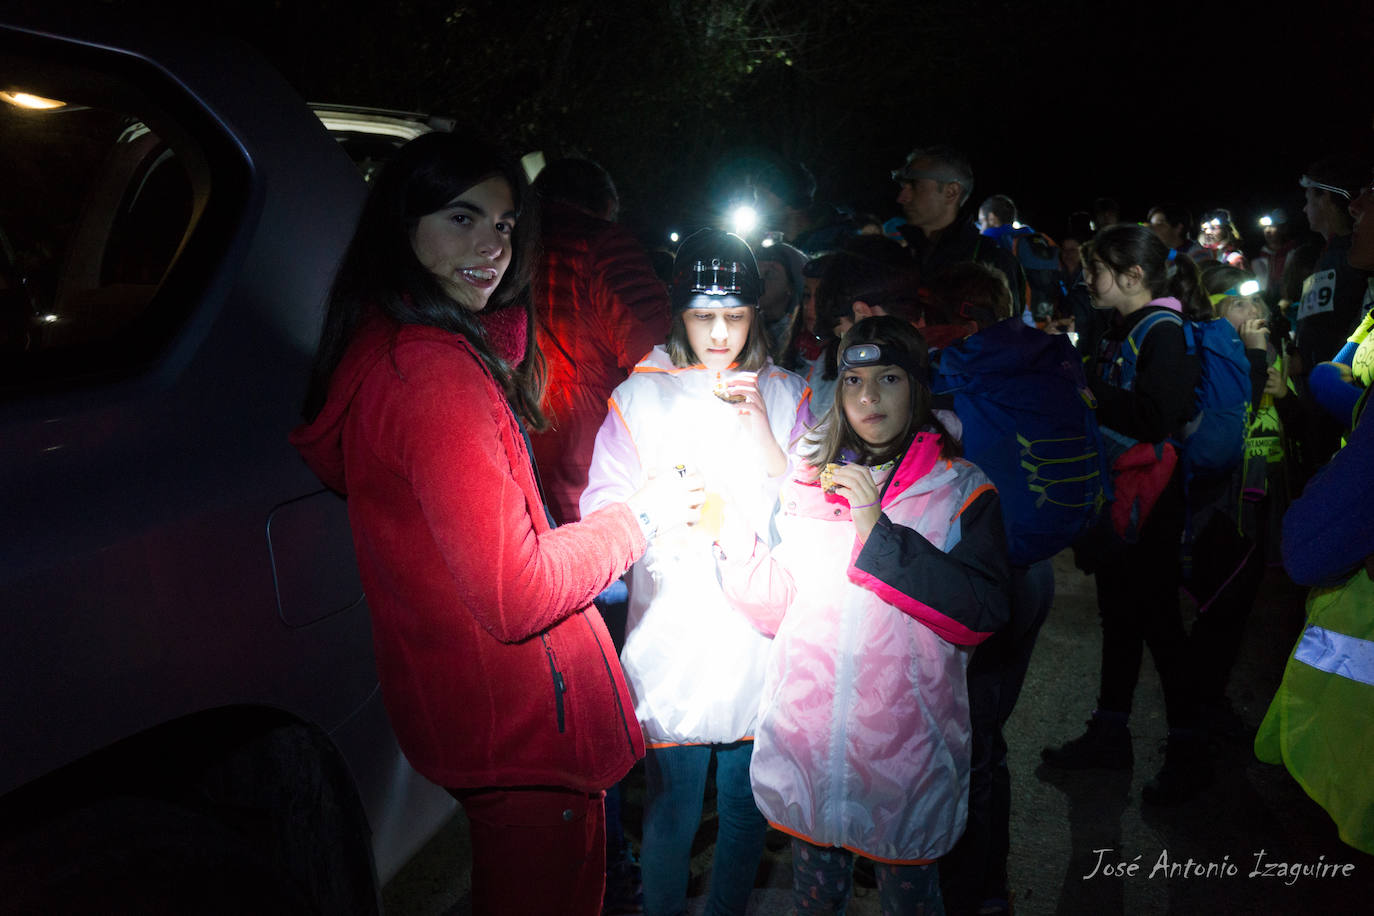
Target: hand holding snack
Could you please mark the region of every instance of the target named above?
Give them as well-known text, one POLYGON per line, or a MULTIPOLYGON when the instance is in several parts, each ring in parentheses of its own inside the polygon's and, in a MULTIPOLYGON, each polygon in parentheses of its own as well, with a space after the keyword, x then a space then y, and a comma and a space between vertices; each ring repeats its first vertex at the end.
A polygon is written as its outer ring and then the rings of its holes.
POLYGON ((838 465, 833 472, 834 492, 843 497, 849 502, 852 517, 860 540, 864 542, 881 514, 878 489, 874 484, 870 472, 865 466, 856 464, 838 465))

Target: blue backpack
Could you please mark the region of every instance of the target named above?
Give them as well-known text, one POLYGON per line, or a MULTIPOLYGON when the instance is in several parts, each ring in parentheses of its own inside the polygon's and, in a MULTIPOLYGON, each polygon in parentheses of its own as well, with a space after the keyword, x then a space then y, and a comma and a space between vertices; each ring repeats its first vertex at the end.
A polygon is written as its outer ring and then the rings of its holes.
POLYGON ((987 474, 998 490, 1012 564, 1025 565, 1057 554, 1097 523, 1108 496, 1108 468, 1095 414, 1096 401, 1087 386, 1079 355, 1066 336, 1047 334, 1012 317, 937 352, 932 371, 932 392, 953 395, 955 412, 963 425, 963 454, 987 474))
MULTIPOLYGON (((1130 332, 1118 355, 1121 388, 1132 389, 1134 383, 1136 358, 1148 332, 1163 321, 1182 325, 1188 353, 1198 356, 1201 370, 1195 391, 1196 414, 1182 429, 1176 440, 1183 468, 1185 488, 1194 480, 1214 480, 1229 474, 1244 458, 1247 415, 1252 395, 1249 363, 1244 347, 1234 327, 1223 318, 1191 322, 1170 311, 1156 311, 1140 320, 1130 332)), ((1119 439, 1126 445, 1134 442, 1109 431, 1108 439, 1119 439)))
POLYGON ((1013 242, 1013 252, 1016 256, 1029 288, 1029 300, 1026 305, 1036 320, 1049 321, 1062 311, 1066 294, 1062 279, 1059 247, 1049 236, 1037 232, 1016 237, 1013 242))

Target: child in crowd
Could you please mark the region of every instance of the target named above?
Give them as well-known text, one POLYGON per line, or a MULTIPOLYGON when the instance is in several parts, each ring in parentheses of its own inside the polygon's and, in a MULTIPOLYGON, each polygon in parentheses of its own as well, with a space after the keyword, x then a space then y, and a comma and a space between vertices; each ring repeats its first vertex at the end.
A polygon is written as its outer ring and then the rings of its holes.
POLYGON ((1269 347, 1268 311, 1252 273, 1224 264, 1210 263, 1201 270, 1202 281, 1217 315, 1231 323, 1244 344, 1250 365, 1252 391, 1245 456, 1232 474, 1210 490, 1199 488, 1199 498, 1189 499, 1196 540, 1191 546, 1192 569, 1187 586, 1198 603, 1198 616, 1190 635, 1193 674, 1203 723, 1212 735, 1240 737, 1247 729, 1225 693, 1230 673, 1238 656, 1245 623, 1267 565, 1271 526, 1276 526, 1287 503, 1283 427, 1275 401, 1291 403, 1279 356, 1269 347))
POLYGON ((810 463, 784 484, 775 523, 781 541, 771 552, 748 528, 727 519, 719 563, 727 592, 764 632, 774 634, 752 769, 754 796, 768 821, 793 836, 794 900, 798 912, 842 912, 852 887, 851 870, 855 853, 875 861, 883 913, 941 913, 937 860, 951 848, 965 827, 970 737, 965 673, 969 649, 1006 621, 1008 570, 1005 541, 996 491, 976 467, 956 457, 956 446, 931 415, 926 347, 919 333, 901 318, 882 316, 861 320, 841 340, 837 397, 824 423, 812 436, 810 463))
MULTIPOLYGON (((1097 555, 1079 549, 1080 564, 1094 567, 1103 637, 1100 694, 1084 735, 1061 746, 1044 748, 1042 758, 1054 767, 1128 769, 1134 764, 1128 723, 1144 645, 1150 648, 1163 688, 1169 732, 1164 766, 1146 786, 1142 797, 1149 803, 1178 803, 1194 796, 1211 781, 1211 769, 1198 719, 1197 698, 1189 676, 1187 635, 1183 626, 1179 595, 1182 573, 1180 541, 1186 519, 1182 483, 1175 450, 1166 440, 1195 414, 1195 386, 1201 369, 1197 358, 1187 352, 1181 320, 1159 320, 1138 343, 1128 336, 1138 323, 1155 312, 1166 312, 1187 319, 1211 317, 1209 303, 1200 291, 1195 263, 1167 247, 1148 227, 1116 224, 1098 232, 1084 257, 1085 275, 1094 307, 1116 312, 1086 373, 1098 403, 1097 416, 1106 438, 1141 443, 1155 460, 1140 470, 1150 492, 1142 495, 1137 539, 1110 552, 1099 551, 1103 538, 1084 539, 1097 555), (1122 367, 1134 363, 1134 373, 1128 377, 1122 367)), ((1123 480, 1114 476, 1115 499, 1125 499, 1123 480)), ((1140 452, 1139 444, 1123 458, 1140 452)))
POLYGON ((584 516, 635 491, 650 476, 691 471, 703 478, 707 492, 702 521, 694 530, 656 539, 630 572, 627 632, 621 659, 648 746, 641 857, 645 914, 675 916, 685 910, 692 841, 700 821, 709 764, 715 758, 719 825, 707 913, 744 913, 768 829, 749 790, 749 767, 769 639, 729 603, 718 584, 711 550, 723 510, 751 531, 766 532, 778 487, 788 467, 786 452, 804 402, 805 382, 771 363, 758 306, 762 282, 750 247, 739 237, 708 228, 686 239, 677 254, 670 294, 673 316, 666 344, 655 348, 612 394, 610 412, 597 435, 588 486, 580 502, 584 516))
POLYGON ((837 344, 827 329, 817 326, 816 293, 828 266, 834 259, 834 253, 825 253, 810 259, 802 267, 802 289, 798 319, 795 325, 792 342, 779 365, 802 376, 811 388, 813 413, 825 413, 815 405, 824 404, 827 408, 833 393, 833 380, 825 384, 824 398, 820 400, 822 393, 821 377, 824 371, 826 350, 837 344))

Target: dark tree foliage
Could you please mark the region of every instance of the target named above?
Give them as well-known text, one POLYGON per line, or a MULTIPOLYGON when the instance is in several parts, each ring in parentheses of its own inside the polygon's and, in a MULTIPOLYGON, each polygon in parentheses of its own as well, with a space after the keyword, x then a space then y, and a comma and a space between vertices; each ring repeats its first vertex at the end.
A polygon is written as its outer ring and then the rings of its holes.
MULTIPOLYGON (((182 0, 83 0, 115 15, 236 35, 257 47, 309 100, 421 111, 455 117, 461 127, 497 137, 517 150, 591 156, 608 167, 622 190, 624 215, 631 223, 686 226, 707 218, 712 174, 737 149, 767 150, 810 167, 822 197, 887 216, 897 213, 887 173, 914 146, 948 141, 971 153, 981 192, 1009 192, 1032 223, 1053 224, 1101 193, 1119 197, 1129 213, 1139 216, 1155 198, 1220 197, 1250 191, 1261 168, 1274 172, 1270 184, 1288 188, 1303 163, 1368 130, 1367 106, 1351 121, 1341 94, 1322 85, 1367 85, 1369 23, 1335 0, 1312 0, 1275 30, 1263 17, 1238 17, 1166 1, 1111 6, 1083 0, 443 0, 252 0, 192 7, 182 0), (1228 138, 1262 136, 1264 155, 1228 146, 1232 167, 1203 169, 1194 153, 1220 123, 1230 124, 1228 138), (1265 62, 1282 61, 1283 105, 1271 85, 1246 80, 1265 62), (1303 144, 1287 142, 1282 130, 1300 123, 1303 144)), ((67 0, 10 0, 48 7, 67 0)), ((1268 206, 1300 203, 1272 195, 1268 206)))

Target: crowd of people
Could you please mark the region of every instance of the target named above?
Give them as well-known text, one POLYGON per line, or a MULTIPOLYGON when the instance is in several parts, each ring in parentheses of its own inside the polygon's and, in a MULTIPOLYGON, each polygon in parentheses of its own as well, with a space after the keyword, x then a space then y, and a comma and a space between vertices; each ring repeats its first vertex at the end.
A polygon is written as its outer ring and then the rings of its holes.
POLYGON ((1003 735, 1055 593, 1050 557, 1067 546, 1095 578, 1102 629, 1101 685, 1083 734, 1042 752, 1047 765, 1068 769, 1132 767, 1129 714, 1146 645, 1164 686, 1169 731, 1164 765, 1143 790, 1146 804, 1176 805, 1208 790, 1211 738, 1245 732, 1225 692, 1248 612, 1266 569, 1282 555, 1296 581, 1325 587, 1363 577, 1374 543, 1320 521, 1369 504, 1370 423, 1359 423, 1374 347, 1364 348, 1374 252, 1367 169, 1338 156, 1315 162, 1301 177, 1313 239, 1296 232, 1282 210, 1266 216, 1263 247, 1247 251, 1227 210, 1202 216, 1165 201, 1130 223, 1105 199, 1055 237, 1022 225, 1010 195, 975 200, 972 164, 951 147, 917 148, 891 175, 902 217, 884 222, 816 210, 806 195, 759 187, 774 212, 765 245, 704 228, 657 262, 617 221, 618 193, 605 169, 580 158, 551 162, 531 185, 510 157, 470 137, 433 133, 410 142, 379 173, 333 292, 296 446, 325 483, 347 496, 387 708, 410 762, 461 802, 471 824, 473 913, 685 913, 693 840, 713 767, 718 827, 706 913, 743 914, 768 837, 790 841, 796 912, 844 912, 857 862, 869 862, 884 913, 1009 913, 1010 779, 1003 735), (623 833, 617 785, 643 757, 645 796, 637 862, 623 833), (1074 434, 1041 434, 1023 398, 999 400, 1009 439, 993 435, 991 383, 1011 381, 1074 434), (1200 609, 1189 631, 1179 597, 1186 588, 1200 609))

